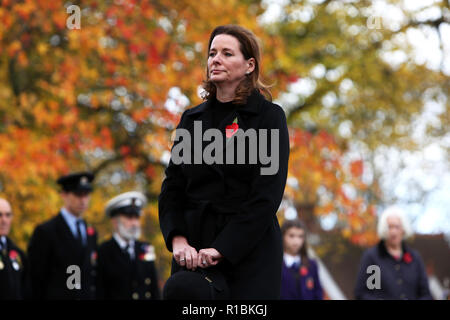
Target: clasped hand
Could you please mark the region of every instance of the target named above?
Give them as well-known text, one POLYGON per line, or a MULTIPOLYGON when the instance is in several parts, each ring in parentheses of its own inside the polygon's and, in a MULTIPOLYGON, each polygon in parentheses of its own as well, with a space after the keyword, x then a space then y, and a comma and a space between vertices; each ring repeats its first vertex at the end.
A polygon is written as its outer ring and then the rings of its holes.
POLYGON ((190 270, 195 270, 197 267, 204 268, 217 265, 223 258, 223 257, 216 249, 212 248, 208 248, 202 249, 198 251, 193 247, 188 244, 187 239, 183 236, 174 236, 172 243, 173 255, 175 260, 180 266, 184 266, 190 270))

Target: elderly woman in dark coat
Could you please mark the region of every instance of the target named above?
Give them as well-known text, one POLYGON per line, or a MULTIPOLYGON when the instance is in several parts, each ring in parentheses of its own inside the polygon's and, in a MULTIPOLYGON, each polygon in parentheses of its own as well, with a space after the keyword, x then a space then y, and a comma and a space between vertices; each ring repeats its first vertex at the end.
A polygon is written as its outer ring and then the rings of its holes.
POLYGON ((383 212, 378 224, 378 232, 379 236, 382 240, 374 247, 367 250, 363 255, 355 290, 355 295, 356 299, 375 299, 404 300, 432 299, 430 294, 426 272, 421 258, 418 252, 412 249, 405 244, 404 239, 412 235, 412 229, 404 213, 400 208, 394 207, 390 207, 383 212), (378 273, 380 277, 378 282, 378 273))
POLYGON ((218 26, 211 34, 208 47, 207 80, 205 84, 205 102, 184 112, 176 131, 177 137, 172 148, 172 156, 166 171, 159 198, 159 211, 160 225, 168 250, 173 252, 172 274, 182 270, 189 270, 214 268, 225 275, 231 294, 231 299, 279 299, 281 276, 282 250, 281 235, 276 213, 282 199, 287 176, 289 149, 289 138, 285 115, 282 108, 266 99, 261 93, 271 96, 259 79, 260 66, 260 52, 256 37, 247 29, 234 25, 218 26), (213 128, 220 130, 220 137, 213 140, 224 144, 214 151, 216 157, 213 162, 206 163, 202 159, 210 146, 205 146, 205 141, 196 144, 196 134, 209 141, 202 133, 213 128), (270 133, 266 139, 259 135, 256 141, 245 143, 245 148, 237 151, 231 140, 240 133, 254 129, 258 133, 265 130, 270 133), (245 155, 244 163, 229 162, 223 154, 233 151, 236 156, 245 155), (183 159, 193 159, 194 164, 174 159, 175 150, 183 145, 183 159), (251 147, 259 146, 259 160, 253 162, 248 159, 257 154, 248 151, 251 147), (271 153, 272 160, 260 159, 265 146, 271 153), (184 135, 180 138, 180 130, 193 138, 193 149, 184 135), (270 166, 276 169, 264 172, 270 166))

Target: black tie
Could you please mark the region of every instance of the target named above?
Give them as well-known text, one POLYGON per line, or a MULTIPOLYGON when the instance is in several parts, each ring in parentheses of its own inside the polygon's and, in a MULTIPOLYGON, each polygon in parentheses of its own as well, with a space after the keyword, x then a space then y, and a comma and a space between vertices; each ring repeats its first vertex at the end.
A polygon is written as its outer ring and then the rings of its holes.
POLYGON ((127 255, 130 260, 133 260, 132 257, 131 253, 129 251, 130 246, 127 242, 127 244, 124 249, 125 254, 127 255))
POLYGON ((83 222, 82 220, 77 220, 76 224, 77 226, 77 237, 79 242, 82 248, 83 246, 84 248, 84 243, 81 231, 82 226, 83 222))
POLYGON ((6 246, 3 242, 1 238, 0 239, 0 250, 2 254, 2 256, 5 256, 6 258, 7 253, 6 246))

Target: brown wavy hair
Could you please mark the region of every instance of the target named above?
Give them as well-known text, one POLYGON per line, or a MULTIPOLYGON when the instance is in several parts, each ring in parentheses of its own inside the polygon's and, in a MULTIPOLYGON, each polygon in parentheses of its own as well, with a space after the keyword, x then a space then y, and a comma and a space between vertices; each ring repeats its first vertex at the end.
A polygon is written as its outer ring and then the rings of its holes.
MULTIPOLYGON (((236 104, 245 104, 249 95, 250 95, 255 88, 266 97, 270 101, 272 101, 272 96, 269 90, 269 86, 263 83, 260 76, 261 64, 261 52, 257 37, 249 30, 238 25, 229 24, 216 27, 212 32, 210 36, 207 51, 207 55, 209 55, 209 51, 213 40, 217 35, 224 34, 230 35, 236 38, 240 44, 240 50, 246 60, 253 58, 255 59, 255 69, 250 74, 246 75, 245 79, 237 86, 234 99, 231 103, 236 104)), ((206 80, 202 82, 205 92, 202 98, 206 100, 216 96, 216 85, 209 79, 208 65, 206 68, 206 80)))
POLYGON ((301 258, 301 265, 303 265, 307 267, 309 267, 309 257, 307 252, 308 248, 307 237, 307 232, 305 224, 300 220, 298 219, 295 219, 291 220, 285 220, 282 226, 281 225, 281 230, 283 242, 284 242, 284 237, 287 231, 292 228, 298 228, 303 230, 304 232, 304 241, 302 246, 297 254, 299 254, 301 258))

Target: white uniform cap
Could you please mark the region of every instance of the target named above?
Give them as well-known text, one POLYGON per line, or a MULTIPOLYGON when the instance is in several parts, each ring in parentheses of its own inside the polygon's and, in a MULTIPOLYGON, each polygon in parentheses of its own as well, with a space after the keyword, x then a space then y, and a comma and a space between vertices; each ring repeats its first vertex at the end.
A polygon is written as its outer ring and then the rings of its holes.
POLYGON ((105 212, 107 216, 110 216, 111 212, 117 209, 124 208, 129 206, 133 206, 137 207, 140 211, 146 205, 147 201, 145 195, 140 192, 136 191, 129 191, 131 192, 126 192, 119 195, 109 200, 106 205, 105 212))

